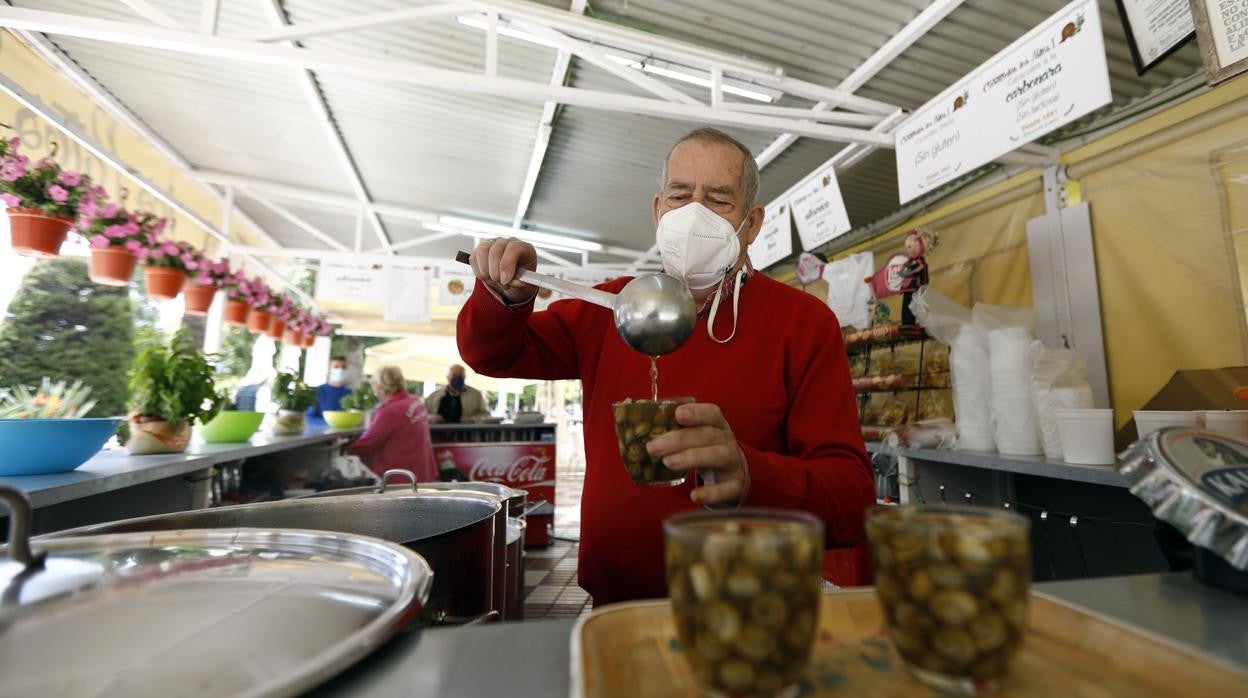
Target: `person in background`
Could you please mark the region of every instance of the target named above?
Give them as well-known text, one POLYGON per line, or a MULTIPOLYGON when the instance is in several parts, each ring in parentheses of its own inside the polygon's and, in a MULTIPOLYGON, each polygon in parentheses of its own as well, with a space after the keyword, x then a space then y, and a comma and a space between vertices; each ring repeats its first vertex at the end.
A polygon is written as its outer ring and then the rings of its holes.
POLYGON ((347 361, 344 356, 335 356, 330 358, 328 377, 327 382, 317 387, 317 401, 308 411, 308 417, 319 422, 324 422, 323 412, 341 410, 341 400, 352 393, 352 388, 346 383, 347 361))
POLYGON ((454 423, 474 422, 481 418, 491 416, 485 399, 481 392, 466 385, 465 380, 466 372, 464 366, 456 364, 450 367, 447 378, 447 386, 436 391, 427 398, 425 405, 435 423, 454 423))
POLYGON ((405 379, 400 369, 394 366, 383 366, 372 378, 372 388, 381 401, 373 415, 370 425, 362 436, 345 448, 346 453, 359 456, 380 477, 387 469, 398 468, 410 470, 421 483, 438 480, 438 469, 435 462, 429 425, 429 414, 420 400, 407 392, 405 379))

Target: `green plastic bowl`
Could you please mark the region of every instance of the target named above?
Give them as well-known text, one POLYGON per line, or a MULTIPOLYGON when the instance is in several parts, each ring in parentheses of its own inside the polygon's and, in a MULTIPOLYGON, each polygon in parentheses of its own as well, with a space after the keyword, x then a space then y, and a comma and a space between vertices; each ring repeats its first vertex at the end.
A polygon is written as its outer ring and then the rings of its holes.
POLYGON ((264 416, 262 412, 242 411, 222 411, 210 422, 199 427, 199 432, 204 441, 208 443, 226 443, 247 442, 259 428, 264 416))
POLYGON ((332 428, 342 430, 358 428, 363 422, 364 416, 364 412, 344 411, 323 411, 323 416, 328 425, 332 428))

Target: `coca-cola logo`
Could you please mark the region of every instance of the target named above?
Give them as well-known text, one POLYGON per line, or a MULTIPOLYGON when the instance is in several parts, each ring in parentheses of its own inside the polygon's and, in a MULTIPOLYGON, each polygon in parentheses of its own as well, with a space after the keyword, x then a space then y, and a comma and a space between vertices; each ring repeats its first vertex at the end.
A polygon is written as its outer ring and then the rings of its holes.
POLYGON ((549 467, 552 459, 548 453, 543 451, 530 455, 522 456, 511 462, 491 460, 488 456, 480 458, 469 467, 468 477, 473 480, 490 480, 511 484, 540 483, 550 478, 549 467))

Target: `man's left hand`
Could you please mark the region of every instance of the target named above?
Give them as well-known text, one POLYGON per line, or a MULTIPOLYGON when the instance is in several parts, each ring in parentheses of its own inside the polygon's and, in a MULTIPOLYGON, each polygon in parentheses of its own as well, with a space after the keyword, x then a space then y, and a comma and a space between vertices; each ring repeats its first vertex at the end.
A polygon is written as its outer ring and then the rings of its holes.
POLYGON ((696 403, 679 406, 675 414, 676 422, 684 427, 651 440, 647 447, 651 456, 661 458, 670 469, 677 472, 702 471, 713 484, 693 489, 691 499, 696 503, 706 505, 737 504, 744 495, 748 481, 748 470, 745 456, 718 405, 696 403))

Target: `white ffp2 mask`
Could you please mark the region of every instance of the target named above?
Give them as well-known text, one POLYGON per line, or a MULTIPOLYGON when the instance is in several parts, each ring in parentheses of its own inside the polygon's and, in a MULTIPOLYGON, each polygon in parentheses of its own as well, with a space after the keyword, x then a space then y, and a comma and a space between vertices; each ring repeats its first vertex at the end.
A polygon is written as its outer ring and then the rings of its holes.
POLYGON ((729 222, 699 203, 693 202, 667 212, 660 218, 656 233, 656 240, 665 272, 681 280, 692 290, 702 290, 720 283, 739 259, 741 250, 738 233, 729 222))

